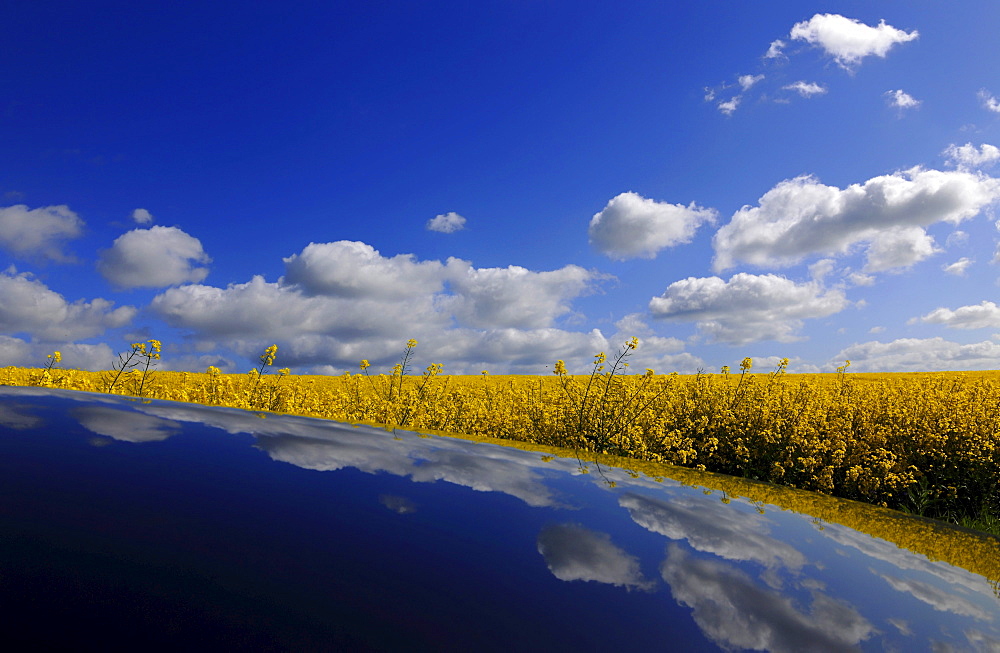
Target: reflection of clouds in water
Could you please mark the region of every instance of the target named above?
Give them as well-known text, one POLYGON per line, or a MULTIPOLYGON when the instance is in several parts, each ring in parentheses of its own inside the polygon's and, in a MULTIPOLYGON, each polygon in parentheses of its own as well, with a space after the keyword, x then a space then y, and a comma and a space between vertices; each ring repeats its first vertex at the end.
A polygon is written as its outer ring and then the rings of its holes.
POLYGON ((258 436, 258 447, 266 451, 272 459, 290 463, 303 468, 323 471, 352 467, 368 473, 385 472, 408 477, 417 482, 445 481, 477 490, 501 492, 519 498, 529 505, 538 507, 557 505, 550 490, 530 468, 521 464, 513 464, 501 447, 495 450, 481 450, 476 455, 437 447, 447 442, 443 439, 434 440, 434 446, 408 440, 396 441, 363 433, 339 432, 336 440, 322 440, 293 436, 258 436))
POLYGON ((330 471, 350 467, 369 473, 386 472, 424 482, 442 480, 477 490, 502 492, 516 497, 535 507, 559 505, 533 468, 552 469, 569 466, 569 460, 558 464, 540 462, 537 453, 499 446, 487 446, 458 439, 433 436, 421 438, 407 431, 398 431, 401 439, 390 439, 383 428, 295 416, 269 415, 264 420, 255 413, 195 405, 160 404, 143 407, 144 412, 179 421, 192 421, 233 433, 250 433, 257 437, 257 446, 268 453, 272 459, 319 471, 330 471), (476 454, 466 452, 471 445, 476 447, 476 454))
POLYGON ((408 498, 394 495, 383 494, 379 496, 379 502, 387 508, 399 514, 409 514, 416 512, 416 504, 408 498))
MULTIPOLYGON (((741 512, 718 502, 688 498, 676 498, 670 501, 655 499, 635 494, 623 494, 618 503, 627 509, 635 522, 649 530, 675 540, 686 539, 693 548, 731 560, 756 562, 770 569, 784 567, 794 571, 802 568, 807 562, 803 554, 793 547, 762 532, 769 521, 760 515, 741 512)), ((769 584, 776 582, 772 577, 769 584)))
POLYGON ((84 406, 75 408, 70 411, 71 415, 77 419, 83 427, 94 433, 107 436, 117 440, 138 443, 165 440, 179 431, 181 426, 176 422, 136 412, 129 409, 122 409, 100 406, 84 406))
POLYGON ((676 601, 693 609, 693 617, 706 636, 721 646, 780 652, 821 651, 854 651, 859 643, 873 634, 874 627, 850 605, 833 599, 819 592, 812 592, 813 600, 808 613, 799 610, 790 599, 756 584, 751 577, 733 565, 717 560, 691 559, 677 544, 671 543, 660 570, 676 601))
POLYGON ((985 621, 991 618, 990 614, 966 600, 956 595, 924 582, 912 579, 904 579, 882 574, 877 574, 896 590, 912 596, 930 605, 937 610, 976 618, 985 621))
POLYGON ((988 582, 984 577, 961 568, 939 561, 932 561, 921 555, 917 555, 895 544, 849 528, 838 524, 828 524, 822 534, 840 544, 857 550, 869 557, 886 562, 900 569, 921 571, 938 578, 952 585, 954 590, 964 592, 990 604, 995 604, 996 598, 988 582))
POLYGON ((542 554, 549 569, 556 578, 565 581, 584 580, 651 591, 655 586, 655 582, 647 580, 642 576, 637 558, 627 553, 613 544, 608 534, 590 530, 576 524, 549 525, 541 531, 537 540, 538 552, 542 554))
POLYGON ((908 622, 902 619, 890 618, 886 621, 898 629, 901 634, 905 636, 910 636, 913 634, 908 622))
POLYGON ((39 417, 26 412, 22 412, 25 408, 14 405, 0 405, 0 424, 8 428, 15 430, 22 430, 38 428, 42 426, 43 420, 39 417))
POLYGON ((967 639, 976 651, 992 652, 996 652, 1000 651, 1000 638, 988 635, 976 629, 969 628, 963 631, 967 639))

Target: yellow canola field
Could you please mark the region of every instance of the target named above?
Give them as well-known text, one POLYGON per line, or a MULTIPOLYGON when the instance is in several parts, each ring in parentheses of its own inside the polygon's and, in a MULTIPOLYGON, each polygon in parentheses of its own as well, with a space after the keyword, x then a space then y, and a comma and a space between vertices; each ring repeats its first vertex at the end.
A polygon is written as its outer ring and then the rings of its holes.
MULTIPOLYGON (((903 374, 785 374, 538 377, 534 376, 312 376, 203 374, 159 371, 142 381, 139 372, 129 372, 114 388, 115 394, 130 394, 163 399, 288 413, 487 439, 564 455, 578 454, 584 467, 594 464, 619 467, 654 478, 670 478, 722 492, 722 501, 737 497, 806 514, 829 523, 840 523, 935 559, 966 568, 996 583, 1000 577, 1000 543, 995 537, 945 528, 929 521, 899 520, 900 514, 745 480, 752 479, 943 517, 987 511, 996 514, 1000 497, 1000 371, 903 374), (697 474, 672 465, 719 472, 730 476, 697 474)), ((0 384, 35 385, 99 392, 107 390, 109 372, 0 368, 0 384)))
MULTIPOLYGON (((141 396, 448 432, 507 439, 679 465, 809 490, 956 521, 958 516, 1000 511, 1000 371, 908 374, 752 374, 541 376, 420 376, 345 374, 341 376, 232 375, 157 371, 145 380, 141 396)), ((10 368, 0 369, 0 384, 41 385, 89 391, 105 391, 108 373, 10 368)), ((113 388, 116 394, 136 393, 142 382, 139 372, 131 371, 113 388)))

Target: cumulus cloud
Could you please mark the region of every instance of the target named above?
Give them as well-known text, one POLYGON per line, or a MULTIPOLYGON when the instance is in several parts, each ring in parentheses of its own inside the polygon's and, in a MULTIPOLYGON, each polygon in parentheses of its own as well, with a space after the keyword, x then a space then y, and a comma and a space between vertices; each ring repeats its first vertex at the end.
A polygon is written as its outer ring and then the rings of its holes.
POLYGON ((386 258, 368 244, 355 241, 338 241, 329 243, 311 243, 300 253, 283 259, 286 267, 285 282, 298 285, 308 294, 348 298, 405 299, 419 293, 436 293, 442 289, 446 277, 444 265, 438 261, 417 262, 412 254, 402 254, 386 258))
POLYGON ((801 339, 794 335, 803 325, 803 319, 825 317, 843 310, 849 303, 841 290, 826 290, 815 281, 801 284, 777 275, 757 275, 738 273, 727 282, 718 277, 697 278, 692 277, 672 283, 661 296, 652 298, 649 303, 649 311, 655 318, 676 321, 694 321, 701 332, 709 335, 716 341, 739 345, 765 340, 789 342, 801 339))
POLYGON ((798 81, 792 84, 784 86, 782 90, 793 90, 797 92, 803 97, 811 97, 815 95, 827 93, 827 89, 819 84, 812 82, 798 81))
POLYGON ((890 106, 900 109, 906 109, 919 107, 918 106, 922 103, 906 93, 902 89, 892 90, 886 92, 885 95, 890 106))
POLYGON ((716 210, 702 208, 693 203, 686 206, 647 199, 633 192, 625 192, 611 199, 603 210, 593 216, 588 231, 590 242, 598 251, 616 260, 624 260, 632 258, 654 258, 661 249, 691 242, 698 227, 707 222, 714 223, 717 216, 716 210))
POLYGON ((979 91, 977 95, 986 110, 996 113, 1000 113, 1000 102, 997 98, 984 88, 979 91))
POLYGON ((143 224, 141 225, 150 224, 153 220, 153 216, 149 211, 143 208, 136 208, 132 214, 132 219, 138 224, 143 224))
POLYGON ((956 276, 964 276, 967 269, 974 261, 966 257, 963 257, 953 263, 944 265, 940 268, 946 273, 956 276))
POLYGON ((855 344, 843 349, 828 362, 830 371, 847 359, 852 361, 852 370, 879 372, 954 371, 1000 369, 1000 344, 989 341, 965 344, 948 341, 940 337, 922 339, 914 338, 903 338, 888 342, 875 341, 855 344))
POLYGON ((0 274, 0 331, 10 335, 27 334, 33 341, 50 342, 66 342, 101 335, 108 329, 120 327, 130 322, 138 311, 129 305, 113 309, 114 302, 99 298, 88 302, 81 300, 70 303, 62 296, 28 274, 18 274, 10 269, 0 274))
POLYGON ((851 246, 866 241, 871 243, 869 267, 878 270, 893 260, 910 265, 930 253, 929 241, 912 229, 943 221, 957 224, 976 215, 1000 197, 1000 180, 963 171, 928 170, 917 167, 906 171, 872 178, 863 184, 853 184, 845 189, 824 185, 810 175, 781 182, 762 196, 757 207, 745 206, 734 214, 730 223, 719 229, 713 240, 716 255, 713 262, 714 270, 720 271, 733 267, 739 260, 762 267, 777 267, 797 264, 807 255, 815 253, 826 255, 847 254, 851 246), (899 253, 907 247, 910 253, 908 257, 899 253))
MULTIPOLYGON (((31 345, 26 341, 22 339, 5 335, 0 335, 0 360, 4 361, 6 365, 37 367, 39 358, 34 355, 31 345)), ((0 307, 0 319, 2 319, 2 307, 0 307)))
POLYGON ((983 300, 980 304, 958 307, 955 311, 945 308, 938 308, 923 316, 909 320, 908 323, 914 323, 919 322, 944 325, 951 328, 966 329, 989 328, 1000 328, 1000 307, 988 300, 983 300))
POLYGON ((0 247, 15 256, 46 259, 58 262, 67 262, 73 259, 62 252, 64 241, 80 237, 84 223, 77 214, 64 205, 30 209, 25 205, 21 204, 13 206, 0 208, 0 247))
POLYGON ((717 106, 720 112, 728 116, 735 112, 738 107, 741 100, 741 96, 737 96, 725 102, 720 102, 717 106))
POLYGON ((875 284, 875 277, 859 272, 853 272, 848 274, 846 278, 848 282, 855 286, 870 286, 875 284))
POLYGON ((779 39, 772 41, 772 42, 764 56, 765 59, 772 59, 784 57, 783 49, 787 46, 786 42, 779 39))
POLYGON ((569 302, 586 291, 595 274, 572 264, 553 271, 534 272, 518 266, 503 268, 473 268, 470 263, 453 258, 448 261, 448 278, 453 295, 442 299, 441 306, 451 312, 460 323, 480 328, 539 328, 551 326, 556 318, 570 311, 569 302))
POLYGON ((385 257, 365 243, 342 241, 334 243, 312 243, 300 253, 285 259, 287 275, 275 283, 259 277, 223 288, 195 284, 169 289, 154 298, 150 308, 172 326, 192 330, 196 340, 225 340, 239 353, 252 357, 263 341, 280 343, 283 364, 326 365, 355 368, 361 358, 386 362, 398 358, 400 346, 409 338, 419 339, 423 356, 491 367, 530 364, 538 374, 539 362, 554 357, 572 360, 607 348, 607 340, 599 333, 572 333, 555 327, 556 319, 572 311, 571 302, 604 276, 572 265, 555 270, 537 272, 514 266, 506 268, 476 268, 466 261, 450 257, 446 262, 420 261, 411 255, 385 257))
POLYGON ((797 23, 791 28, 790 37, 794 40, 800 40, 821 48, 842 67, 849 70, 868 56, 876 56, 884 58, 894 45, 914 40, 919 36, 918 31, 906 32, 886 24, 883 19, 875 28, 859 21, 835 14, 816 14, 810 20, 797 23))
POLYGON ((101 274, 115 286, 123 288, 135 288, 140 287, 159 288, 186 283, 198 283, 208 275, 208 269, 194 265, 208 263, 212 260, 204 252, 200 241, 176 227, 155 226, 148 229, 134 229, 117 238, 110 249, 101 252, 97 267, 101 274))
POLYGON ((440 214, 426 223, 426 229, 442 233, 452 233, 464 229, 466 219, 462 216, 454 212, 449 212, 445 214, 440 214))
POLYGON ((748 90, 757 83, 764 79, 764 74, 752 75, 744 75, 738 77, 738 82, 744 92, 748 90))
POLYGON ((872 239, 866 253, 867 260, 863 272, 898 271, 907 268, 943 250, 935 247, 933 238, 920 227, 901 227, 897 226, 878 233, 872 239))
POLYGON ((613 544, 608 534, 590 530, 576 524, 556 524, 542 528, 537 541, 537 549, 544 558, 549 569, 556 578, 565 581, 594 581, 629 588, 649 590, 655 585, 642 576, 638 559, 613 544))
POLYGON ((961 146, 949 145, 943 153, 949 164, 954 166, 961 170, 969 170, 986 167, 1000 159, 1000 149, 990 144, 983 144, 978 148, 971 144, 971 142, 961 146))

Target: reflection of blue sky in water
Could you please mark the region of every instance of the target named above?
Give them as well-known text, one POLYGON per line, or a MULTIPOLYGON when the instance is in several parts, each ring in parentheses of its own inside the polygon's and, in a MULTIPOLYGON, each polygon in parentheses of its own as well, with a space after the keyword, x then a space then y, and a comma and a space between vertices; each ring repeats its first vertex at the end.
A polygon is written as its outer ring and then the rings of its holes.
MULTIPOLYGON (((932 560, 838 524, 810 527, 809 517, 770 507, 762 515, 740 498, 727 505, 701 491, 669 480, 659 483, 645 477, 634 479, 618 468, 581 474, 576 459, 559 457, 545 463, 538 452, 400 431, 397 438, 376 427, 345 425, 316 419, 251 413, 237 410, 163 402, 144 403, 84 395, 71 412, 86 430, 129 442, 160 442, 183 429, 183 422, 202 424, 233 434, 253 434, 256 447, 273 459, 310 470, 331 471, 352 468, 374 475, 385 473, 429 485, 438 480, 484 493, 500 493, 518 498, 523 510, 544 512, 531 547, 541 555, 550 578, 634 594, 657 596, 685 607, 704 635, 722 647, 776 650, 923 650, 933 641, 939 650, 1000 650, 998 599, 984 577, 932 560), (655 569, 667 585, 658 584, 655 569), (605 480, 618 483, 612 490, 605 480)), ((419 518, 433 508, 432 495, 422 495, 419 507, 402 485, 376 495, 381 510, 419 518)), ((41 426, 29 398, 18 393, 19 403, 0 404, 0 423, 12 429, 41 426)))

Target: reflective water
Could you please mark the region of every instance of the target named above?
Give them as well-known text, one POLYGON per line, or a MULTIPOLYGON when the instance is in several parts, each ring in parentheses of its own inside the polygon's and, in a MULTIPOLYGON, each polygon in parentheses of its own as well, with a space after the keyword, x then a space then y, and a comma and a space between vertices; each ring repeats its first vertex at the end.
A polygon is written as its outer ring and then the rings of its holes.
POLYGON ((130 646, 323 650, 702 650, 836 651, 1000 650, 999 541, 862 506, 669 467, 617 468, 547 451, 312 419, 64 391, 0 387, 0 602, 9 641, 40 648, 47 643, 83 649, 130 646))

